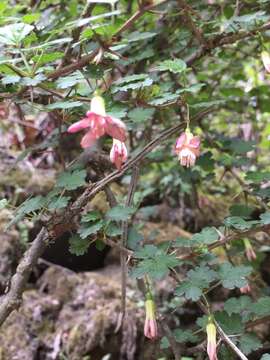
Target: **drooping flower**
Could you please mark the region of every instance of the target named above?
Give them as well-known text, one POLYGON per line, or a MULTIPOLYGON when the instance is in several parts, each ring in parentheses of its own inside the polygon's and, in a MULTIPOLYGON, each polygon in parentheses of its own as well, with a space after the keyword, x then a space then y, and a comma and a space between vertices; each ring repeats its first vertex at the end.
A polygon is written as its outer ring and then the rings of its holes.
POLYGON ((246 285, 240 288, 241 295, 242 294, 247 294, 251 292, 251 289, 249 284, 246 285))
POLYGON ((244 242, 245 250, 245 254, 248 260, 251 261, 255 260, 256 258, 257 257, 255 252, 249 240, 250 239, 244 239, 243 242, 244 242))
POLYGON ((206 328, 207 336, 207 352, 210 360, 218 360, 216 350, 217 350, 216 339, 216 327, 212 321, 211 321, 207 324, 206 328))
POLYGON ((122 142, 126 141, 126 128, 124 123, 120 120, 107 115, 106 115, 104 99, 100 96, 96 95, 91 99, 90 109, 87 113, 85 118, 71 125, 68 129, 68 133, 74 133, 83 130, 87 130, 81 141, 81 146, 84 148, 88 147, 94 144, 95 141, 106 133, 112 137, 122 142))
POLYGON ((145 303, 145 309, 146 315, 144 329, 144 335, 148 338, 152 340, 156 339, 158 336, 158 330, 156 318, 155 309, 155 304, 153 300, 151 295, 148 295, 146 300, 145 303))
POLYGON ((266 71, 269 73, 270 73, 270 55, 267 51, 263 50, 265 51, 262 51, 261 56, 262 61, 266 71))
POLYGON ((178 155, 178 159, 180 160, 180 164, 183 166, 189 167, 194 165, 197 157, 199 156, 200 152, 200 139, 198 136, 194 136, 190 131, 188 127, 185 132, 182 133, 179 137, 176 142, 175 149, 176 154, 178 155))
POLYGON ((127 149, 125 143, 122 142, 116 139, 113 139, 113 144, 110 153, 110 159, 112 163, 114 163, 117 169, 120 170, 122 166, 122 162, 123 164, 127 159, 127 154, 128 156, 127 149))

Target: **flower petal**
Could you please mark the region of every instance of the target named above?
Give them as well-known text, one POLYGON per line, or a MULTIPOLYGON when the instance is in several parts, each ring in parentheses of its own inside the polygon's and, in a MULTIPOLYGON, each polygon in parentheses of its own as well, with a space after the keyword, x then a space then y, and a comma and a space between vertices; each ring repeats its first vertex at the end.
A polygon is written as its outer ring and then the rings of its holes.
POLYGON ((106 121, 105 126, 105 130, 107 134, 116 139, 122 142, 124 142, 126 139, 126 127, 124 123, 120 120, 109 116, 106 116, 105 119, 106 121))
POLYGON ((80 143, 82 148, 86 148, 92 146, 95 142, 97 138, 95 136, 92 132, 93 131, 88 131, 83 137, 81 141, 81 143, 80 143))
POLYGON ((198 136, 194 136, 189 142, 189 146, 193 148, 199 148, 200 144, 200 138, 198 136))
POLYGON ((176 142, 175 149, 177 150, 181 150, 181 149, 184 145, 186 141, 187 137, 185 132, 183 133, 179 136, 179 137, 176 142))
POLYGON ((67 130, 70 133, 75 133, 82 130, 90 127, 90 122, 88 118, 85 118, 71 125, 67 130))

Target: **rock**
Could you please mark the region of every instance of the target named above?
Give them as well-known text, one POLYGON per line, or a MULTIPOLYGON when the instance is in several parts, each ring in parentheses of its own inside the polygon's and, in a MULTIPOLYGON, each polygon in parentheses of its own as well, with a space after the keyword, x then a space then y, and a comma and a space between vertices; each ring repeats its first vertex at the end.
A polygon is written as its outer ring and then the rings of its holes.
POLYGON ((111 359, 121 359, 134 360, 137 348, 143 335, 144 312, 141 293, 136 289, 134 281, 129 282, 127 289, 127 318, 124 325, 123 338, 121 331, 116 332, 121 310, 120 268, 117 266, 107 267, 106 271, 81 273, 77 274, 67 269, 53 266, 45 271, 38 283, 38 289, 27 290, 24 294, 23 303, 19 311, 11 314, 4 325, 0 330, 0 360, 32 360, 36 359, 45 360, 59 359, 60 354, 71 360, 81 360, 88 354, 94 359, 100 359, 107 354, 112 354, 111 359), (16 339, 13 338, 16 332, 16 339))

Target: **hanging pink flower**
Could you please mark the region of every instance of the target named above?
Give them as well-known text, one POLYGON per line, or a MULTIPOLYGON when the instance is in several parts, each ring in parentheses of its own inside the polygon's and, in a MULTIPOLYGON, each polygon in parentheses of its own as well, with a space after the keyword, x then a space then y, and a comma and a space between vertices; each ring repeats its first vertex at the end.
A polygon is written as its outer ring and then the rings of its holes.
POLYGON ((244 239, 243 241, 245 246, 245 254, 248 260, 251 261, 256 260, 256 256, 257 257, 255 252, 249 240, 248 239, 244 239))
POLYGON ((270 73, 270 56, 268 52, 264 50, 265 51, 262 51, 261 55, 262 61, 266 71, 269 73, 270 73))
POLYGON ((180 164, 183 166, 189 167, 194 165, 197 157, 199 156, 200 152, 200 139, 198 136, 194 136, 190 131, 188 127, 185 132, 180 135, 176 142, 175 149, 176 154, 178 155, 178 159, 180 160, 180 164))
POLYGON ((155 312, 155 304, 151 297, 149 297, 145 302, 145 307, 146 315, 144 329, 144 335, 148 338, 152 340, 156 339, 158 336, 158 330, 155 312))
POLYGON ((251 292, 251 289, 249 284, 246 285, 240 288, 241 295, 242 294, 247 294, 251 292))
POLYGON ((68 133, 75 133, 82 130, 87 130, 81 141, 81 146, 85 148, 93 145, 96 140, 105 134, 107 134, 116 139, 122 142, 126 141, 126 128, 124 123, 120 120, 107 115, 106 114, 104 101, 102 97, 97 95, 92 98, 90 107, 90 111, 88 111, 85 118, 75 123, 68 128, 68 133))
POLYGON ((127 159, 127 154, 128 156, 127 149, 125 143, 122 142, 116 139, 113 139, 113 144, 110 153, 110 159, 112 163, 114 163, 117 169, 120 170, 122 166, 122 162, 123 164, 127 159))
POLYGON ((207 337, 207 352, 210 360, 218 360, 217 356, 216 333, 216 327, 213 322, 209 322, 206 327, 207 337))

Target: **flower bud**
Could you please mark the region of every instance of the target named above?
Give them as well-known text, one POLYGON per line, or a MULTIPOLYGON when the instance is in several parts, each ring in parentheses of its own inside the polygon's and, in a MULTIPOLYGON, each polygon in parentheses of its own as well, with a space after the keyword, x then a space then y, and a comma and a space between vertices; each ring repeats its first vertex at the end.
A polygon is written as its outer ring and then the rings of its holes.
POLYGON ((245 254, 248 260, 251 261, 255 260, 256 258, 257 257, 255 252, 249 240, 250 239, 244 239, 243 242, 244 242, 245 250, 245 254))
POLYGON ((207 352, 210 360, 217 360, 216 345, 216 328, 215 324, 211 321, 207 324, 206 328, 207 336, 207 352))
POLYGON ((155 309, 155 304, 150 295, 145 302, 145 309, 146 315, 144 329, 144 335, 148 338, 152 340, 156 339, 158 336, 158 331, 156 318, 155 309))

